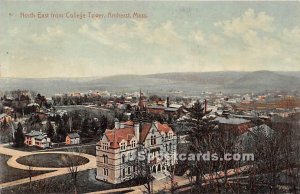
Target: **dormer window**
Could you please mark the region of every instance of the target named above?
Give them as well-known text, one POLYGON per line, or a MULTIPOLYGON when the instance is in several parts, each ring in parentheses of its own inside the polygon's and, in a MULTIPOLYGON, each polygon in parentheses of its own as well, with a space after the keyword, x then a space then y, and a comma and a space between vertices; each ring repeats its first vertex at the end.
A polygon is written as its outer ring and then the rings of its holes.
POLYGON ((103 146, 102 145, 103 150, 108 150, 108 146, 109 148, 108 143, 104 143, 102 144, 103 146))
POLYGON ((134 139, 131 143, 131 148, 135 148, 136 146, 136 141, 134 139))
POLYGON ((126 147, 125 143, 121 143, 121 146, 120 147, 121 151, 126 149, 126 147))
POLYGON ((155 135, 151 135, 151 145, 155 145, 156 143, 156 136, 155 135))

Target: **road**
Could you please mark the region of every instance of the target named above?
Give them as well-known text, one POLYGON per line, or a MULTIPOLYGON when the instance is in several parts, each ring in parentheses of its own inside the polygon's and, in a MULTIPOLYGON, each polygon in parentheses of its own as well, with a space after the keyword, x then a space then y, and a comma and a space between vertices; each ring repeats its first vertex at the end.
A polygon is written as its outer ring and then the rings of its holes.
MULTIPOLYGON (((7 164, 11 167, 24 170, 28 170, 29 166, 18 163, 16 160, 21 157, 30 155, 39 154, 46 154, 50 153, 65 154, 79 155, 79 156, 87 158, 89 162, 78 167, 78 171, 84 171, 90 169, 92 169, 96 167, 96 157, 88 154, 73 152, 52 151, 44 152, 39 151, 33 152, 31 152, 21 151, 5 147, 5 146, 9 144, 1 144, 0 147, 0 154, 2 154, 12 156, 7 162, 7 164)), ((46 174, 39 175, 32 177, 32 181, 35 181, 66 174, 68 174, 68 167, 60 168, 38 167, 32 167, 32 170, 41 171, 53 171, 55 172, 44 173, 46 174)), ((23 178, 25 179, 21 179, 14 181, 3 183, 0 184, 0 189, 4 188, 18 185, 30 182, 29 178, 23 178)))
MULTIPOLYGON (((80 166, 77 170, 82 171, 90 169, 94 169, 96 166, 96 160, 95 156, 90 155, 82 153, 73 152, 53 151, 46 152, 44 151, 29 152, 21 151, 5 147, 4 144, 0 145, 0 154, 12 156, 7 162, 10 167, 26 170, 30 168, 25 165, 19 164, 16 160, 21 157, 36 154, 58 153, 63 154, 70 154, 79 155, 88 159, 89 159, 89 162, 80 166)), ((32 177, 32 181, 36 181, 61 175, 68 174, 68 168, 59 168, 37 167, 33 167, 33 170, 44 171, 55 171, 32 177)), ((117 192, 122 192, 130 190, 134 190, 128 193, 134 194, 146 192, 145 186, 141 185, 139 186, 107 190, 96 192, 92 192, 88 194, 103 194, 117 192)), ((169 179, 154 181, 153 188, 153 192, 158 192, 162 190, 169 190, 171 186, 169 179)), ((0 189, 14 186, 30 182, 28 178, 18 180, 0 184, 0 189)), ((182 176, 175 176, 174 180, 177 184, 177 186, 181 186, 190 184, 189 178, 182 176)), ((249 166, 244 166, 237 169, 229 169, 227 172, 227 176, 230 176, 244 172, 246 172, 249 166)), ((224 177, 224 172, 219 172, 215 175, 207 174, 204 177, 204 182, 210 181, 224 177)))

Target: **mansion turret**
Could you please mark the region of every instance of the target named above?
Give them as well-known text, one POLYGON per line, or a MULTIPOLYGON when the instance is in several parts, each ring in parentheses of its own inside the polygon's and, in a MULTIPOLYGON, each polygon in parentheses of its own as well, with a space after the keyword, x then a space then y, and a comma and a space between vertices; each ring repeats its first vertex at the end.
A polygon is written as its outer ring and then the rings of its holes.
POLYGON ((177 136, 168 124, 162 124, 156 121, 151 123, 147 122, 135 122, 131 121, 123 122, 119 122, 116 118, 115 123, 115 128, 111 130, 107 128, 102 138, 98 143, 96 147, 97 174, 96 179, 116 184, 129 180, 135 177, 136 173, 138 167, 131 162, 130 163, 132 156, 137 156, 140 152, 147 153, 151 160, 147 161, 151 170, 153 177, 158 179, 165 177, 168 173, 168 167, 175 164, 177 144, 177 136), (167 157, 157 157, 159 156, 169 156, 167 157))

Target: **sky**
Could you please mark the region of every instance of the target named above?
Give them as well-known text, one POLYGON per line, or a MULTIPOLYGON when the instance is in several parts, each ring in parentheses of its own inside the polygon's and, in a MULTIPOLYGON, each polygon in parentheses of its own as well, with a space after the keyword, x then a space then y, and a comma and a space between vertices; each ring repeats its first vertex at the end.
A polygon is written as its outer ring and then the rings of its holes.
POLYGON ((259 70, 282 71, 300 71, 300 2, 177 2, 73 2, 26 2, 0 1, 0 77, 22 77, 27 78, 108 76, 122 74, 147 74, 171 72, 240 71, 255 71, 259 70), (107 13, 122 14, 129 13, 132 17, 134 12, 146 15, 148 18, 109 18, 107 13), (106 18, 99 19, 91 18, 67 18, 72 12, 77 14, 84 13, 87 17, 88 12, 95 14, 103 14, 106 18), (45 13, 63 14, 63 18, 38 18, 38 12, 45 13), (28 14, 33 13, 36 18, 21 18, 22 13, 28 14))

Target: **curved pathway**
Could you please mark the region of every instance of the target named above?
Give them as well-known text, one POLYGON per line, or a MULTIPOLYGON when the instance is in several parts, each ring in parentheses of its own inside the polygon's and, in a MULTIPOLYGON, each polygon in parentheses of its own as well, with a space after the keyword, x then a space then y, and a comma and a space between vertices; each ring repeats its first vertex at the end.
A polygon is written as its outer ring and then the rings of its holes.
MULTIPOLYGON (((45 151, 29 152, 21 151, 5 147, 4 147, 3 143, 0 147, 0 154, 12 156, 7 162, 8 165, 12 167, 24 170, 28 170, 29 166, 18 163, 16 160, 21 157, 30 155, 39 154, 55 153, 62 154, 70 154, 79 155, 88 159, 89 159, 89 162, 85 164, 79 166, 78 171, 82 171, 95 168, 96 166, 96 157, 88 154, 74 152, 52 151, 45 151)), ((50 171, 55 170, 55 171, 32 177, 32 182, 61 175, 69 174, 68 167, 59 168, 37 167, 33 167, 32 171, 33 170, 44 171, 50 171)), ((134 194, 143 193, 145 192, 145 187, 142 185, 138 186, 124 188, 114 189, 92 192, 89 194, 104 194, 109 192, 113 193, 114 192, 124 192, 130 190, 134 190, 128 193, 134 194)), ((170 189, 170 181, 165 180, 163 181, 154 181, 154 186, 153 191, 156 192, 160 191, 162 189, 170 189)), ((4 183, 0 183, 0 189, 3 188, 14 186, 30 182, 28 177, 23 179, 20 179, 15 181, 4 183)), ((239 174, 248 170, 249 166, 243 166, 237 169, 230 169, 226 172, 228 176, 239 174)), ((190 183, 188 179, 184 177, 180 176, 175 176, 175 182, 177 182, 178 186, 185 185, 190 183)), ((216 175, 212 176, 208 174, 205 175, 204 178, 205 181, 217 179, 224 177, 224 173, 221 172, 216 175)))
MULTIPOLYGON (((2 154, 12 156, 7 162, 7 164, 11 167, 24 170, 28 170, 29 166, 18 163, 16 160, 21 157, 26 156, 38 154, 46 154, 51 153, 64 154, 68 154, 81 156, 86 158, 90 161, 89 162, 78 167, 78 171, 82 171, 95 168, 96 166, 96 157, 88 154, 82 153, 73 152, 53 151, 46 151, 48 152, 43 151, 31 152, 21 151, 5 147, 4 146, 8 144, 1 144, 0 147, 0 154, 2 154)), ((34 167, 33 165, 32 170, 43 171, 55 171, 53 172, 46 173, 41 175, 33 176, 31 182, 52 177, 67 174, 69 173, 68 168, 68 167, 57 168, 39 167, 34 167)), ((14 181, 4 183, 0 183, 0 189, 3 188, 14 186, 30 182, 29 178, 23 178, 25 179, 21 179, 14 181)))

